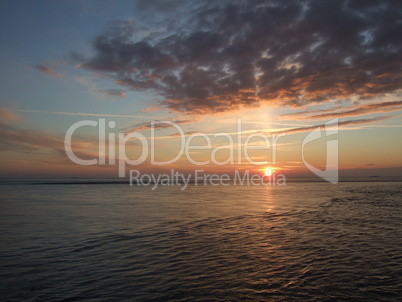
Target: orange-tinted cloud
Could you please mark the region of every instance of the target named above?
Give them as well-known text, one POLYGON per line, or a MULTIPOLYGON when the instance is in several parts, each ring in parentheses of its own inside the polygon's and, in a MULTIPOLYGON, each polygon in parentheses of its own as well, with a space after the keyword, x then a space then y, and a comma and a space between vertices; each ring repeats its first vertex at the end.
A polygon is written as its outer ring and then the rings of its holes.
MULTIPOLYGON (((40 155, 46 154, 45 150, 49 151, 56 157, 62 160, 67 160, 66 153, 64 147, 64 137, 60 137, 51 133, 42 131, 27 129, 22 129, 15 125, 11 125, 11 123, 0 123, 0 150, 24 153, 34 153, 40 155)), ((89 150, 97 150, 98 146, 98 141, 89 137, 81 138, 77 137, 73 142, 73 149, 76 155, 84 159, 93 158, 98 155, 89 150)), ((12 117, 7 120, 9 121, 15 121, 20 119, 19 116, 7 110, 1 108, 0 113, 0 117, 12 117)))
POLYGON ((120 130, 126 133, 136 132, 144 130, 148 130, 152 128, 155 129, 159 129, 157 130, 164 129, 172 128, 174 127, 171 123, 179 125, 193 123, 197 120, 195 119, 166 119, 162 120, 138 123, 128 127, 122 129, 120 130), (166 122, 170 122, 170 123, 166 123, 166 122))
POLYGON ((47 66, 43 64, 37 64, 39 65, 35 65, 34 68, 44 73, 49 74, 55 77, 60 77, 64 76, 64 74, 58 73, 54 71, 54 70, 47 66))
MULTIPOLYGON (((186 136, 189 136, 193 134, 202 133, 204 132, 200 131, 187 131, 189 132, 184 132, 185 137, 186 136)), ((179 132, 176 133, 172 134, 171 133, 170 137, 180 137, 181 135, 181 133, 179 132)))
POLYGON ((108 97, 118 98, 123 99, 126 97, 126 93, 125 90, 119 89, 97 89, 96 91, 108 97))
POLYGON ((149 113, 152 113, 161 109, 162 108, 160 108, 156 106, 149 106, 144 109, 140 111, 142 112, 149 113))
POLYGON ((21 120, 22 118, 21 116, 8 109, 2 108, 0 108, 0 125, 2 125, 12 123, 21 120))
MULTIPOLYGON (((374 123, 388 119, 394 117, 392 116, 379 116, 379 117, 364 119, 360 119, 344 121, 339 122, 336 124, 330 124, 326 126, 330 126, 328 127, 335 126, 341 127, 344 126, 353 126, 367 124, 374 123)), ((316 129, 319 127, 323 127, 326 125, 315 125, 313 126, 301 127, 278 131, 272 131, 268 132, 264 131, 258 131, 267 134, 273 134, 271 133, 280 134, 286 134, 286 135, 295 133, 311 131, 316 129)))
POLYGON ((353 107, 348 107, 348 110, 331 109, 327 110, 321 110, 298 112, 279 116, 282 119, 293 119, 307 120, 316 119, 327 119, 348 117, 378 113, 382 113, 402 110, 402 101, 395 101, 391 102, 385 102, 365 104, 353 107))

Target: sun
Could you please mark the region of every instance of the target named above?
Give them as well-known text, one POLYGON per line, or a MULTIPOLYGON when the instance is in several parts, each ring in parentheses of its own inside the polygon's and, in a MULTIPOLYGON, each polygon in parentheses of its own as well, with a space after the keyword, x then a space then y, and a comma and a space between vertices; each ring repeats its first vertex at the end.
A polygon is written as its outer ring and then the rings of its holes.
POLYGON ((264 167, 264 176, 270 176, 274 173, 274 169, 270 167, 266 167, 265 169, 264 167))

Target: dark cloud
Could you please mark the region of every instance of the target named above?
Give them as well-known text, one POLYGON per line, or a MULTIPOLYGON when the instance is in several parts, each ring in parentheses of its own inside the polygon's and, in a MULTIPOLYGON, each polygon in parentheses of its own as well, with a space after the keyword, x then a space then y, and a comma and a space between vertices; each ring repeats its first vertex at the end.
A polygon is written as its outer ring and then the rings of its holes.
MULTIPOLYGON (((170 29, 161 32, 159 28, 141 35, 136 34, 139 28, 128 22, 117 22, 93 41, 94 55, 82 62, 81 67, 108 75, 114 82, 134 90, 152 90, 165 98, 160 104, 174 111, 201 114, 228 111, 244 106, 258 106, 263 102, 279 103, 284 106, 298 106, 354 96, 358 99, 368 99, 397 91, 402 87, 402 40, 400 36, 402 29, 402 1, 373 1, 351 0, 328 1, 316 0, 263 1, 251 0, 247 1, 197 1, 194 9, 187 9, 185 14, 178 15, 171 12, 162 20, 170 29)), ((162 12, 164 6, 179 7, 189 7, 188 2, 139 1, 137 6, 149 15, 150 10, 162 12)))
POLYGON ((137 9, 147 11, 153 13, 151 12, 156 12, 165 13, 166 11, 170 11, 174 10, 179 6, 183 4, 183 1, 179 0, 139 0, 141 1, 136 1, 136 7, 137 9))

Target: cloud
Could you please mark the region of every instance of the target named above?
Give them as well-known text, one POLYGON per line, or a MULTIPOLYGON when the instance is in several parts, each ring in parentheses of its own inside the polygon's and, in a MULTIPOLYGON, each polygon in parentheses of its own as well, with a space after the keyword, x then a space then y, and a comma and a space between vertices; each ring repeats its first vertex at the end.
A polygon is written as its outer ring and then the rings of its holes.
MULTIPOLYGON (((275 131, 267 131, 261 130, 257 131, 253 130, 243 131, 241 135, 246 137, 252 133, 275 134, 279 135, 280 134, 284 134, 288 135, 298 133, 312 131, 320 127, 333 127, 338 126, 339 128, 349 126, 355 126, 367 124, 376 123, 393 117, 395 116, 379 116, 379 117, 363 119, 350 120, 338 122, 337 124, 335 123, 326 124, 301 127, 287 129, 283 130, 275 131)), ((188 131, 183 134, 187 136, 198 133, 202 133, 208 135, 213 135, 216 133, 205 133, 201 131, 188 131)), ((136 125, 139 126, 138 130, 144 130, 140 129, 142 125, 149 127, 144 127, 144 129, 150 129, 150 123, 142 123, 136 125)), ((175 132, 167 137, 177 137, 181 136, 180 132, 175 132)), ((170 128, 173 126, 168 125, 164 126, 162 124, 159 129, 164 128, 170 128)), ((238 135, 238 132, 227 133, 233 135, 238 135)), ((175 123, 178 121, 172 121, 175 123)), ((183 122, 187 124, 187 121, 183 122)), ((158 129, 156 125, 155 129, 158 129)))
MULTIPOLYGON (((191 136, 191 135, 199 133, 204 134, 206 134, 201 131, 188 131, 183 133, 185 134, 183 135, 187 136, 191 136)), ((179 132, 172 134, 168 137, 180 137, 181 135, 181 133, 179 132)))
POLYGON ((90 113, 70 112, 54 112, 39 110, 32 110, 16 109, 14 110, 8 110, 16 112, 35 113, 54 114, 58 115, 75 116, 87 116, 102 117, 106 117, 127 118, 141 118, 148 119, 151 117, 147 116, 134 115, 120 114, 110 114, 94 113, 90 113))
MULTIPOLYGON (((350 126, 354 126, 366 124, 374 123, 388 119, 394 117, 392 116, 379 116, 379 117, 364 119, 359 119, 353 120, 343 121, 336 123, 326 125, 327 128, 328 127, 332 127, 336 126, 341 127, 350 126)), ((313 125, 315 126, 311 126, 295 128, 278 131, 257 131, 267 134, 286 134, 286 135, 303 132, 312 131, 318 128, 319 127, 324 127, 325 125, 313 125)))
POLYGON ((108 89, 104 90, 100 89, 97 89, 96 91, 104 95, 109 97, 120 98, 122 99, 126 97, 126 93, 125 90, 119 89, 108 89))
POLYGON ((142 112, 149 113, 152 113, 156 111, 160 110, 160 108, 156 106, 149 106, 144 109, 140 111, 142 112))
POLYGON ((163 14, 163 8, 167 4, 160 1, 138 1, 144 15, 152 10, 159 13, 159 26, 154 27, 150 25, 147 34, 138 35, 139 27, 129 22, 116 22, 94 39, 92 46, 94 51, 93 55, 79 62, 82 68, 107 75, 112 81, 129 89, 156 91, 165 99, 159 104, 175 112, 202 114, 231 111, 242 107, 255 107, 263 103, 275 103, 284 106, 299 106, 342 98, 369 99, 398 91, 402 86, 402 41, 399 36, 402 31, 402 2, 384 1, 341 0, 337 1, 305 0, 273 1, 225 1, 181 2, 185 8, 175 9, 177 13, 163 14), (161 26, 167 26, 168 30, 160 31, 161 26), (189 2, 195 5, 190 9, 189 2))
POLYGON ((394 101, 392 102, 384 102, 378 103, 366 104, 359 106, 354 106, 348 107, 348 110, 339 110, 339 108, 335 109, 321 110, 309 111, 297 112, 280 116, 281 119, 297 119, 301 120, 322 119, 326 119, 348 117, 378 113, 382 113, 402 110, 402 101, 394 101))
MULTIPOLYGON (((66 162, 70 163, 67 157, 64 147, 64 137, 57 136, 48 132, 28 129, 22 129, 16 126, 8 124, 0 123, 0 151, 8 151, 26 153, 36 153, 40 155, 46 154, 43 149, 50 150, 55 157, 62 159, 66 162)), ((87 137, 83 138, 76 137, 73 142, 73 149, 75 154, 79 157, 85 159, 90 159, 98 156, 95 152, 89 152, 90 147, 95 150, 97 149, 98 140, 87 137)), ((5 111, 0 109, 0 114, 3 118, 5 111)))
POLYGON ((54 71, 54 70, 47 66, 43 64, 40 64, 33 66, 33 68, 44 73, 49 74, 55 77, 60 77, 64 76, 64 74, 58 73, 54 71))
POLYGON ((128 127, 121 129, 121 131, 124 131, 127 135, 127 133, 136 132, 144 130, 154 129, 158 130, 162 129, 166 129, 176 127, 170 123, 172 123, 178 126, 184 124, 193 123, 196 121, 193 119, 166 119, 164 120, 145 122, 138 123, 128 127))
POLYGON ((21 116, 15 113, 11 110, 4 108, 0 108, 0 125, 4 125, 8 124, 21 120, 22 118, 21 116))

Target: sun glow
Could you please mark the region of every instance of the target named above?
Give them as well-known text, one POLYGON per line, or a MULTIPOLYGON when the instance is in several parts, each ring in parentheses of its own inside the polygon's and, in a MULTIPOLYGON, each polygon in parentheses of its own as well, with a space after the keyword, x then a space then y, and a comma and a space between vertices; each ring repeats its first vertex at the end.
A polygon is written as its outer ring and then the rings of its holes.
POLYGON ((270 176, 274 173, 274 169, 270 167, 266 167, 265 169, 264 167, 264 176, 270 176))

